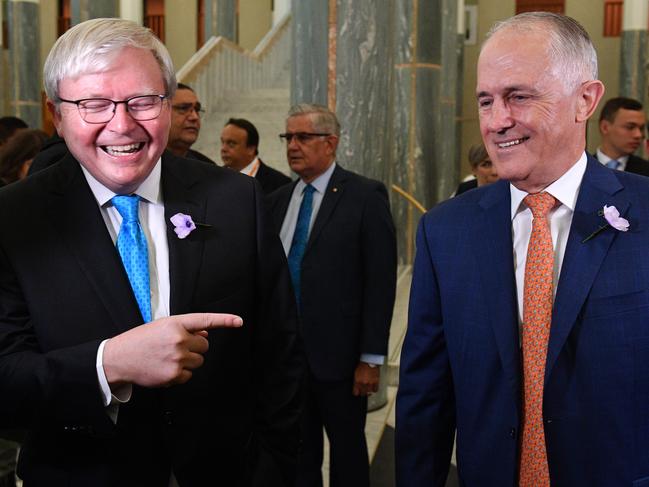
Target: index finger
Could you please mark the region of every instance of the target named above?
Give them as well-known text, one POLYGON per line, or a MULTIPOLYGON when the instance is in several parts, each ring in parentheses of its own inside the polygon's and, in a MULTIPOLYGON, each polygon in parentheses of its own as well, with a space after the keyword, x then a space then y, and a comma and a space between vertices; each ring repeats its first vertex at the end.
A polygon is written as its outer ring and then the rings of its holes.
POLYGON ((242 318, 234 314, 220 313, 192 313, 188 314, 178 315, 172 317, 189 332, 195 332, 223 327, 241 327, 243 323, 242 318))

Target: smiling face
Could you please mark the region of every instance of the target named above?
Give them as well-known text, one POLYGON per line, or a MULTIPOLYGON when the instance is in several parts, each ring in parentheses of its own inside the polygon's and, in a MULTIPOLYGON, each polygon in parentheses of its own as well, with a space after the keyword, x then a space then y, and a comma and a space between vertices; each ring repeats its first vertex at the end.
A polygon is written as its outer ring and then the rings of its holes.
POLYGON ((640 146, 644 138, 645 123, 646 123, 644 112, 640 110, 632 110, 620 108, 615 114, 612 122, 605 120, 600 121, 600 131, 602 135, 602 150, 605 154, 614 159, 634 153, 640 146))
MULTIPOLYGON (((89 124, 82 119, 76 106, 70 103, 60 103, 59 110, 48 100, 48 106, 53 116, 58 133, 64 138, 71 153, 101 184, 118 194, 130 194, 147 178, 167 144, 170 122, 169 103, 165 100, 160 114, 156 119, 145 121, 136 121, 127 112, 124 104, 118 105, 111 121, 100 124, 89 124)), ((150 51, 128 47, 121 50, 109 68, 102 72, 82 75, 76 78, 67 78, 60 81, 57 92, 61 98, 72 100, 88 98, 104 98, 119 101, 140 95, 166 94, 161 69, 150 51)))
POLYGON ((585 148, 585 123, 602 95, 596 90, 602 85, 597 81, 588 82, 576 87, 568 88, 557 74, 561 70, 549 58, 547 38, 538 31, 523 34, 512 29, 505 29, 494 34, 483 47, 478 63, 477 93, 481 134, 490 157, 500 178, 508 180, 518 188, 531 193, 540 191, 559 178, 578 160, 585 148))

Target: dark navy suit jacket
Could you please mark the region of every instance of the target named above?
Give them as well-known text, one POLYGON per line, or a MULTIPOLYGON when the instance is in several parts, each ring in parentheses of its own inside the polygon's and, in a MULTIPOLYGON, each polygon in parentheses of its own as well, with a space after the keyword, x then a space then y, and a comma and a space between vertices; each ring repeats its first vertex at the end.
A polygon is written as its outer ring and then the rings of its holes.
MULTIPOLYGON (((419 227, 407 333, 402 353, 396 423, 397 486, 402 487, 444 487, 456 431, 459 484, 469 487, 515 487, 517 477, 522 387, 516 290, 513 261, 509 182, 501 181, 442 203, 424 216, 419 227)), ((649 179, 632 174, 609 170, 590 156, 576 205, 555 298, 545 376, 543 416, 552 487, 649 486, 649 239, 649 179), (584 243, 589 235, 606 223, 599 213, 604 205, 614 205, 631 224, 627 233, 608 228, 584 243)))

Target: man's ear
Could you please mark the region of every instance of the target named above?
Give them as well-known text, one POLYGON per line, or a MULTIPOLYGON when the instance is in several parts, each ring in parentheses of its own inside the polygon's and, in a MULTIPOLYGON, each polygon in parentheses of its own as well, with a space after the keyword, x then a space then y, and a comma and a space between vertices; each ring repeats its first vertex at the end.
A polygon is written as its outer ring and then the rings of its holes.
POLYGON ((602 82, 598 80, 592 80, 582 84, 578 90, 578 94, 577 107, 575 119, 579 124, 587 121, 597 108, 599 102, 603 96, 605 91, 605 88, 602 82))
POLYGON ((54 124, 57 132, 59 136, 63 137, 62 130, 61 116, 60 112, 57 107, 57 105, 48 98, 46 101, 46 105, 48 110, 51 115, 54 124))

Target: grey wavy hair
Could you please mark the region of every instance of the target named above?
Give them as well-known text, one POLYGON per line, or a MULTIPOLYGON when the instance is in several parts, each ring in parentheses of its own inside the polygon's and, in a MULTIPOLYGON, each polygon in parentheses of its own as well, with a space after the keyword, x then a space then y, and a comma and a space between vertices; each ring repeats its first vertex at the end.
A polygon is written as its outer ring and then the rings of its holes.
POLYGON ((494 34, 505 29, 513 29, 522 34, 537 32, 548 38, 549 55, 552 62, 552 71, 556 78, 563 81, 564 86, 569 92, 584 82, 598 79, 598 65, 597 54, 589 35, 582 25, 572 18, 567 16, 548 12, 525 12, 499 22, 495 23, 487 34, 486 38, 482 45, 482 49, 494 34))
POLYGON ((133 47, 150 51, 160 66, 167 96, 173 97, 177 86, 174 67, 168 51, 159 39, 149 29, 127 20, 115 18, 99 18, 86 21, 75 26, 69 30, 58 39, 49 53, 44 65, 44 83, 47 97, 54 102, 60 101, 58 94, 58 86, 61 80, 68 78, 75 78, 84 74, 98 73, 108 69, 117 58, 121 50, 127 47, 133 47))
POLYGON ((302 103, 292 106, 289 110, 287 117, 287 119, 295 116, 304 115, 313 115, 313 121, 314 129, 322 133, 330 133, 340 137, 340 125, 334 112, 331 111, 328 107, 317 104, 302 103))

